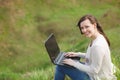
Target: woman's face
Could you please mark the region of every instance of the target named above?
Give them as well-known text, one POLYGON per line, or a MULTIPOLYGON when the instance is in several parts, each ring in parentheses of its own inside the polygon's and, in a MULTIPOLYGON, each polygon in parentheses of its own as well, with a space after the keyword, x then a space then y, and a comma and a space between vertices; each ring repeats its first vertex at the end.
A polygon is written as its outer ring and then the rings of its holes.
POLYGON ((83 34, 84 35, 87 37, 92 38, 96 37, 95 36, 96 30, 97 32, 96 25, 91 23, 89 19, 87 19, 85 20, 84 21, 80 23, 80 27, 83 34))

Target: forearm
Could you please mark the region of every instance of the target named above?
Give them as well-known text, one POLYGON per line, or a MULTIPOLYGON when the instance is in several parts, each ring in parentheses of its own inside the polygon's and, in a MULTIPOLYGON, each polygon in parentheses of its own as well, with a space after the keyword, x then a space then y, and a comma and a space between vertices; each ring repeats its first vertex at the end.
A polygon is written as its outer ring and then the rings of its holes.
POLYGON ((85 58, 85 53, 79 52, 77 52, 78 56, 82 58, 85 58))
POLYGON ((93 71, 90 66, 83 64, 79 62, 76 62, 76 64, 75 62, 73 66, 78 69, 85 72, 89 73, 93 73, 93 71))

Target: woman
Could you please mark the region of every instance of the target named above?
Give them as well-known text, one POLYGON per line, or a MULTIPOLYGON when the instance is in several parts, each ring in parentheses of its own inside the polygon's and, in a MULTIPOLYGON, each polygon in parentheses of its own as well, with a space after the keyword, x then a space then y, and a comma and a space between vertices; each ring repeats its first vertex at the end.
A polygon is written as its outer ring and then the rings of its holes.
POLYGON ((109 48, 110 44, 109 40, 103 31, 100 25, 94 16, 90 15, 84 15, 79 21, 77 26, 79 27, 81 34, 82 34, 87 37, 91 39, 91 41, 89 45, 86 53, 77 52, 79 53, 73 52, 69 52, 65 54, 65 57, 78 57, 78 56, 86 59, 85 64, 81 63, 77 61, 77 62, 71 59, 67 59, 63 60, 63 63, 69 65, 73 67, 63 66, 57 65, 56 68, 55 76, 54 80, 63 80, 65 79, 65 75, 67 75, 73 80, 116 80, 116 78, 114 74, 113 73, 113 65, 111 61, 111 57, 110 50, 109 48))

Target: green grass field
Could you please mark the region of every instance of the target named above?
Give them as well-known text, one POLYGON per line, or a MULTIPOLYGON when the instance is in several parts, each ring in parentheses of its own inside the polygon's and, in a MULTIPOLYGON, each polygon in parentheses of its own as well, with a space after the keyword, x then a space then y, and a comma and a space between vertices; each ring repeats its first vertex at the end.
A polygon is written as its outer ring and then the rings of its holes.
MULTIPOLYGON (((59 44, 61 50, 64 51, 80 51, 85 52, 88 44, 89 40, 82 36, 81 35, 79 30, 76 26, 77 22, 81 16, 85 15, 86 14, 91 14, 95 16, 100 22, 105 32, 108 36, 111 42, 111 55, 113 63, 115 64, 117 68, 117 72, 115 73, 118 78, 118 80, 120 80, 120 63, 119 65, 120 59, 120 46, 119 48, 120 42, 120 34, 119 36, 120 30, 120 9, 120 1, 108 0, 95 0, 91 1, 87 0, 86 1, 82 0, 78 1, 79 0, 69 0, 71 1, 63 0, 34 0, 22 0, 24 1, 18 0, 1 0, 0 3, 0 34, 0 80, 53 80, 54 76, 54 72, 55 66, 51 63, 44 46, 44 42, 47 37, 50 33, 55 33, 55 35, 59 44)), ((67 76, 66 80, 70 80, 67 76)))

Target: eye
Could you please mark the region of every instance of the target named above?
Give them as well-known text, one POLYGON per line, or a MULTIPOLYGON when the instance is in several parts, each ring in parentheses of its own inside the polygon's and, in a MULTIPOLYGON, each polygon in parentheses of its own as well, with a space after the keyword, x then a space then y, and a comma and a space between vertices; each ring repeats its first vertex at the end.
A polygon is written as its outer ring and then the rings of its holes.
POLYGON ((85 28, 89 28, 89 26, 85 26, 85 28))
POLYGON ((84 27, 81 27, 81 29, 84 29, 84 27))
POLYGON ((91 26, 83 26, 85 27, 81 27, 81 30, 89 28, 91 26))

